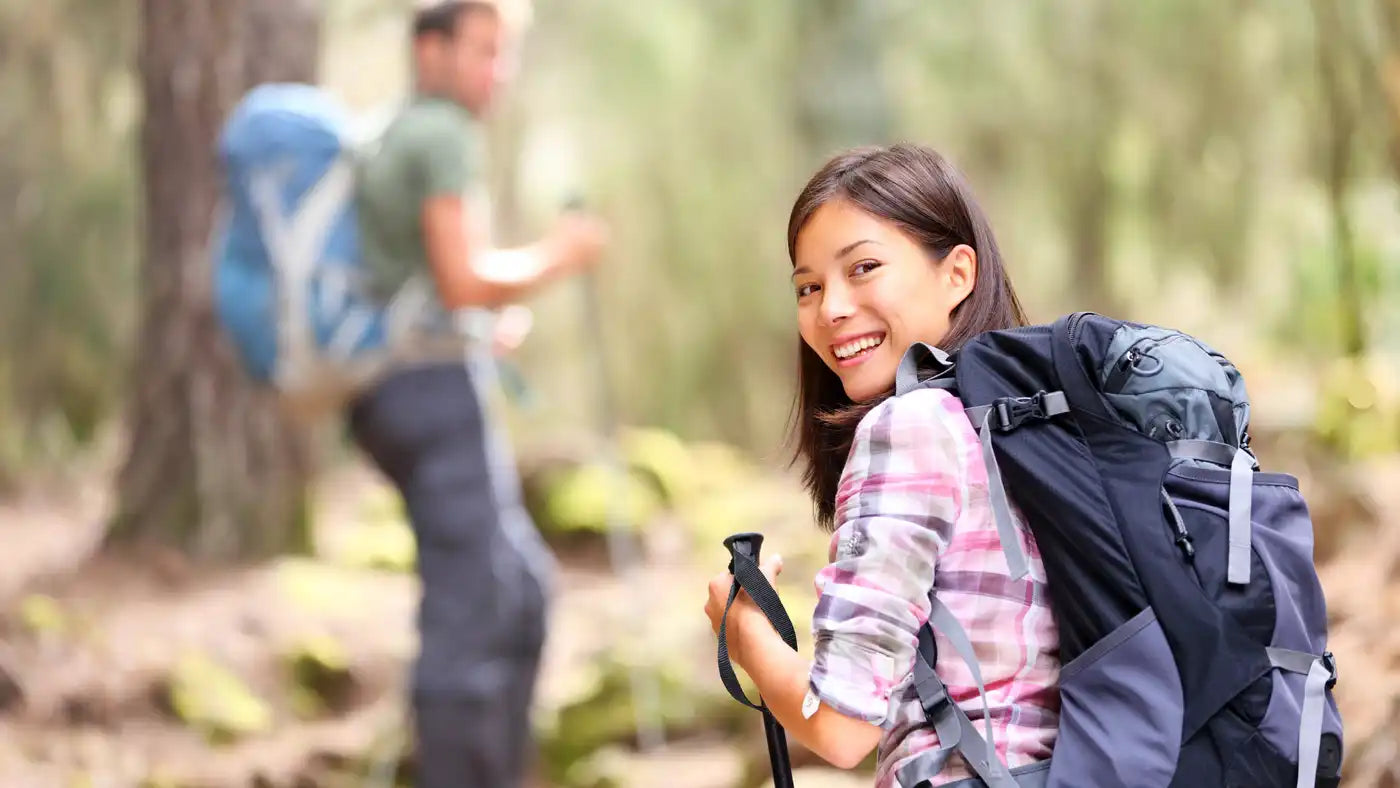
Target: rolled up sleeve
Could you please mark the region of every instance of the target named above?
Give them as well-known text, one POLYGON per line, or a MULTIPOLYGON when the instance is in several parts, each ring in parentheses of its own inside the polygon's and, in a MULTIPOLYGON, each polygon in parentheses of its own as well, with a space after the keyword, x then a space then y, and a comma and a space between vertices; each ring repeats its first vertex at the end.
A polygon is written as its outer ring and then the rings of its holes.
POLYGON ((809 717, 821 702, 846 716, 883 726, 889 716, 893 691, 910 676, 920 629, 929 617, 929 601, 938 557, 947 545, 965 499, 966 479, 962 441, 953 419, 962 417, 958 400, 939 390, 920 390, 880 403, 859 424, 838 490, 832 562, 818 574, 819 599, 813 618, 814 654, 808 698, 804 708, 809 717))

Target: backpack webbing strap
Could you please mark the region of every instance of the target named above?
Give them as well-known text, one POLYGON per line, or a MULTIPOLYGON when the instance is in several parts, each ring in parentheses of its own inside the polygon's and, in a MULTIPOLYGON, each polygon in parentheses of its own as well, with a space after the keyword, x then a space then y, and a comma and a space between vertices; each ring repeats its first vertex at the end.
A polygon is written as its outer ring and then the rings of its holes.
POLYGON ((911 762, 898 771, 901 785, 916 785, 936 775, 943 769, 949 755, 955 751, 962 755, 974 772, 991 788, 1015 788, 1017 782, 996 753, 992 722, 979 662, 966 632, 946 606, 931 593, 931 611, 928 624, 920 630, 919 645, 914 662, 914 681, 921 705, 938 735, 941 748, 911 762), (948 694, 945 686, 935 673, 936 649, 932 633, 935 628, 944 634, 967 665, 977 685, 983 708, 985 738, 948 694))
POLYGON ((974 421, 980 440, 982 455, 988 478, 989 496, 1000 544, 1007 563, 1011 579, 1018 580, 1028 574, 1028 560, 1015 532, 1010 506, 992 444, 992 430, 989 423, 995 411, 987 410, 979 423, 974 421))
POLYGON ((1272 665, 1282 670, 1306 676, 1303 704, 1300 717, 1297 788, 1314 788, 1318 761, 1327 688, 1336 679, 1331 654, 1321 656, 1285 649, 1270 647, 1267 652, 1272 665))
POLYGON ((921 369, 932 368, 938 370, 931 379, 938 379, 939 387, 950 388, 954 385, 951 376, 944 379, 939 379, 951 371, 954 365, 949 355, 940 349, 927 343, 920 342, 913 345, 905 352, 897 368, 895 382, 895 392, 898 396, 913 390, 930 381, 921 381, 919 375, 921 369))
POLYGON ((306 191, 290 217, 284 215, 279 178, 271 171, 258 171, 249 177, 249 193, 277 280, 279 301, 276 315, 280 326, 278 368, 287 363, 303 363, 313 342, 307 319, 307 285, 321 249, 333 228, 336 217, 354 190, 353 170, 349 161, 344 159, 334 163, 311 188, 306 191))
POLYGON ((1252 536, 1252 496, 1253 472, 1258 465, 1248 450, 1210 441, 1195 440, 1169 442, 1168 447, 1173 458, 1201 460, 1230 468, 1228 535, 1227 583, 1249 584, 1251 571, 1250 559, 1252 536))
POLYGON ((1027 420, 1047 419, 1068 412, 1069 405, 1063 392, 1043 392, 1032 397, 1004 398, 987 405, 970 408, 965 411, 979 435, 983 459, 988 478, 989 496, 1000 543, 1013 580, 1024 578, 1028 571, 1028 560, 1016 534, 1009 501, 992 444, 992 429, 1007 431, 1014 429, 1027 420))
POLYGON ((993 428, 1005 431, 1013 430, 1027 421, 1047 419, 1070 411, 1068 400, 1063 392, 1043 392, 1030 397, 1001 398, 989 404, 966 409, 965 413, 974 424, 985 422, 991 417, 996 417, 991 424, 993 428))
POLYGON ((789 647, 796 650, 797 644, 794 627, 777 593, 762 572, 752 557, 736 550, 732 552, 731 570, 735 578, 727 601, 718 636, 718 667, 722 682, 733 698, 751 708, 763 711, 765 705, 756 705, 748 700, 734 672, 727 649, 726 630, 727 615, 740 589, 745 590, 789 647))

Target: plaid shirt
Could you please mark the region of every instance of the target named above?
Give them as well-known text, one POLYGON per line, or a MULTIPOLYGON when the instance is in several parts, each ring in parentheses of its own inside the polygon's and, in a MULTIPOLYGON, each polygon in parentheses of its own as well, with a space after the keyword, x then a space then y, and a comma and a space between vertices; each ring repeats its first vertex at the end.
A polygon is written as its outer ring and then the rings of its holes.
MULTIPOLYGON (((1010 769, 1050 757, 1058 722, 1058 636, 1046 594, 1045 570, 1037 548, 1018 511, 1013 515, 1031 568, 1027 578, 1011 581, 995 527, 980 444, 959 400, 943 390, 921 389, 877 405, 859 425, 837 494, 837 529, 832 538, 831 563, 816 576, 820 594, 813 620, 815 655, 804 713, 812 715, 820 702, 849 717, 865 720, 884 729, 878 752, 876 788, 898 788, 897 770, 914 755, 941 746, 921 707, 911 678, 918 633, 929 617, 931 588, 965 628, 980 662, 998 753, 1010 769)), ((983 729, 983 710, 971 672, 945 637, 935 632, 938 654, 935 671, 978 729, 983 729)), ((935 785, 972 776, 962 756, 953 755, 935 785)))

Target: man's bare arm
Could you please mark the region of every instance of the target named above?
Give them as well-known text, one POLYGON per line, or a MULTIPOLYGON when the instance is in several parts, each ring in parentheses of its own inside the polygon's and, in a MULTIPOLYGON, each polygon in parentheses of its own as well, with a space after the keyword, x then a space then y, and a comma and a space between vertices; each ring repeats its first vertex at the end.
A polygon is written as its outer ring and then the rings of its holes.
POLYGON ((551 235, 531 245, 513 249, 489 249, 472 235, 465 201, 462 197, 445 195, 430 198, 423 203, 422 228, 426 253, 441 301, 449 310, 470 307, 497 307, 523 298, 549 281, 579 271, 596 260, 604 242, 603 231, 594 221, 581 217, 566 217, 551 235))

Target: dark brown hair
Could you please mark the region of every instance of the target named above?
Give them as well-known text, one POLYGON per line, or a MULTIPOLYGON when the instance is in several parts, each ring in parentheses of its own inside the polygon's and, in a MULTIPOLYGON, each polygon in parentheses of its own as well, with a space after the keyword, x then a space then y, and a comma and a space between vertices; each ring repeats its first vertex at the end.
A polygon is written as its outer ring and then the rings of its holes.
POLYGON ((450 38, 455 36, 461 21, 470 12, 486 12, 497 13, 496 7, 490 2, 483 0, 444 0, 427 6, 416 12, 412 24, 413 38, 418 38, 426 35, 434 34, 450 38))
MULTIPOLYGON (((788 224, 788 251, 794 266, 797 236, 817 209, 832 200, 843 200, 876 217, 894 223, 936 260, 941 260, 955 247, 963 243, 976 251, 977 269, 972 292, 951 312, 949 332, 936 344, 950 353, 981 332, 1023 325, 1027 322, 1006 271, 991 226, 960 172, 935 151, 922 146, 901 144, 888 147, 860 147, 835 156, 814 175, 796 199, 788 224)), ((791 432, 795 447, 794 462, 805 462, 803 481, 813 500, 820 525, 828 531, 835 527, 835 495, 858 422, 874 407, 892 394, 891 390, 868 402, 854 403, 846 396, 840 379, 806 343, 798 339, 799 375, 791 432)))

